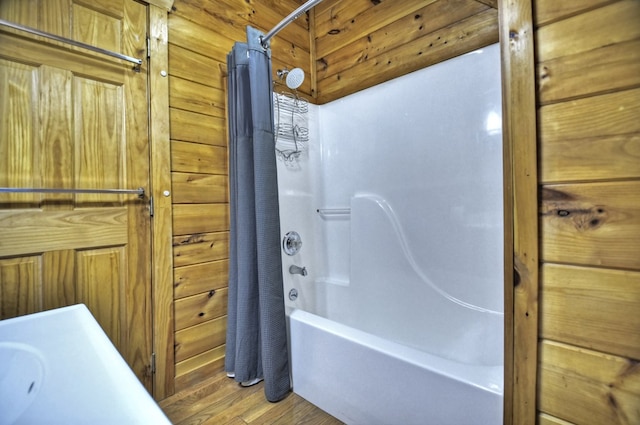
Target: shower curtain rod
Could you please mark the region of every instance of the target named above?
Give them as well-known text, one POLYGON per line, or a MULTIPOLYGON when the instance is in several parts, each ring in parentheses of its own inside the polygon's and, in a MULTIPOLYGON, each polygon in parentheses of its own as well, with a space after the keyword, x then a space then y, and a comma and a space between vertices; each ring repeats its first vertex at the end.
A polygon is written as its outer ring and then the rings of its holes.
POLYGON ((268 48, 268 44, 269 40, 290 23, 312 8, 323 0, 309 0, 301 6, 295 10, 279 23, 270 31, 264 36, 260 36, 259 39, 260 43, 265 50, 268 48))

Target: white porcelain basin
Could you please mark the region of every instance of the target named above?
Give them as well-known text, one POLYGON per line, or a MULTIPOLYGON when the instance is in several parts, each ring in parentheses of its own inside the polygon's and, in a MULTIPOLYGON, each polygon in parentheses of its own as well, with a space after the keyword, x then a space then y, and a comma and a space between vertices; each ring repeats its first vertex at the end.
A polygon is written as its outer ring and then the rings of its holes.
POLYGON ((80 424, 169 424, 169 421, 125 362, 87 308, 82 304, 0 321, 0 425, 61 424, 67 425, 80 424))
POLYGON ((32 403, 39 392, 45 378, 45 366, 44 359, 40 353, 29 345, 13 342, 0 342, 0 425, 6 425, 14 423, 32 403))

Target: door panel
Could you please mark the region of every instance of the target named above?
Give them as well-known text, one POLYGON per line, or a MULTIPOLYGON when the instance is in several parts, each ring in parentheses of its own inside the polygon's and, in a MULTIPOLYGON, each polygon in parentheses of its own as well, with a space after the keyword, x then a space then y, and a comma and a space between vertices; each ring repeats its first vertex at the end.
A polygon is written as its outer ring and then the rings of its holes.
MULTIPOLYGON (((21 188, 98 189, 149 189, 148 103, 146 64, 136 73, 128 62, 12 30, 0 29, 0 186, 21 188)), ((151 325, 151 291, 150 220, 147 201, 134 195, 76 194, 0 193, 0 319, 78 303, 85 303, 136 374, 150 391, 151 325)), ((135 57, 143 57, 146 50, 147 7, 135 1, 1 0, 0 17, 49 32, 135 57)))
MULTIPOLYGON (((36 126, 38 106, 38 67, 16 63, 0 58, 0 106, 2 113, 0 117, 0 159, 0 185, 8 187, 33 187, 40 183, 36 170, 40 168, 36 135, 36 126), (11 140, 20 140, 22 143, 5 143, 11 140)), ((26 204, 31 207, 35 206, 36 196, 32 194, 11 194, 0 197, 0 204, 10 203, 15 205, 26 204)))
POLYGON ((24 314, 33 313, 42 310, 42 286, 41 263, 42 259, 41 255, 34 255, 32 256, 25 256, 16 258, 0 259, 0 298, 0 314, 3 317, 12 317, 24 314))
POLYGON ((84 302, 102 326, 109 337, 119 349, 125 348, 127 342, 126 327, 126 316, 121 314, 126 311, 123 305, 126 295, 126 250, 124 246, 77 251, 76 256, 76 261, 78 273, 77 286, 78 297, 84 302))

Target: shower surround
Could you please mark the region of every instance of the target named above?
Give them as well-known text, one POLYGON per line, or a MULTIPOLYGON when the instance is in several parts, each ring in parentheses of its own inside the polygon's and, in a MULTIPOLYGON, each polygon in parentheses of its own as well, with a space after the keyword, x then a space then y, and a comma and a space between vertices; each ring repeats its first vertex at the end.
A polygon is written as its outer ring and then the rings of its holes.
POLYGON ((349 424, 419 424, 502 423, 503 371, 503 288, 502 151, 499 45, 493 45, 324 105, 309 107, 310 139, 306 150, 294 161, 278 161, 278 173, 282 234, 295 229, 302 237, 302 248, 292 257, 282 253, 285 293, 297 293, 285 301, 289 317, 293 391, 349 424), (306 268, 307 276, 288 273, 291 264, 306 268))

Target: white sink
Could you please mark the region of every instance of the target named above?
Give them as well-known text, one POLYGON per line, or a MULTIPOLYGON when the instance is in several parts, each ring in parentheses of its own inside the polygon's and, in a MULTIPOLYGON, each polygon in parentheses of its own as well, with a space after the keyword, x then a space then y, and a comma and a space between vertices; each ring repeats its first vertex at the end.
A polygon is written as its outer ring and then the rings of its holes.
POLYGON ((55 424, 71 425, 76 424, 171 424, 120 355, 86 307, 82 304, 0 321, 0 425, 55 424))
POLYGON ((36 398, 45 378, 45 365, 43 356, 32 347, 21 343, 11 342, 0 342, 0 413, 0 425, 6 425, 14 423, 36 398))

